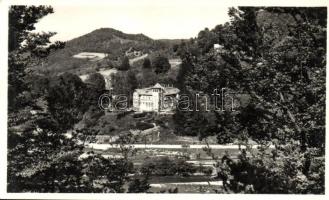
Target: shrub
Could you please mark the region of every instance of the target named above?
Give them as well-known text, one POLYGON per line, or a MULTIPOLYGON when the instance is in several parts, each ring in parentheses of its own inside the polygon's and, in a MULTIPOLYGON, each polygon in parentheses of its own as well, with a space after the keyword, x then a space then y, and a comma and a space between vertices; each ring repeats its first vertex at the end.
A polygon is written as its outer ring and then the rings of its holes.
POLYGON ((129 58, 125 56, 122 61, 121 63, 117 68, 118 70, 122 70, 125 71, 129 69, 131 68, 129 67, 131 67, 129 62, 129 58))
POLYGON ((154 69, 155 67, 155 72, 156 74, 163 73, 167 73, 171 66, 169 62, 168 58, 161 56, 159 56, 155 58, 153 64, 154 69))
POLYGON ((145 58, 143 62, 143 68, 147 69, 151 69, 152 68, 150 59, 149 58, 145 58))
POLYGON ((142 122, 137 122, 136 125, 136 129, 143 130, 149 129, 154 127, 154 125, 150 123, 142 122))
POLYGON ((162 176, 170 176, 177 175, 188 176, 196 172, 197 168, 191 164, 182 159, 172 159, 168 157, 159 157, 155 158, 151 158, 146 160, 143 164, 141 168, 141 173, 162 176))
POLYGON ((135 113, 133 116, 133 118, 140 118, 145 117, 147 113, 135 113))
POLYGON ((133 112, 134 111, 123 111, 125 112, 118 113, 117 118, 118 119, 120 119, 133 112))

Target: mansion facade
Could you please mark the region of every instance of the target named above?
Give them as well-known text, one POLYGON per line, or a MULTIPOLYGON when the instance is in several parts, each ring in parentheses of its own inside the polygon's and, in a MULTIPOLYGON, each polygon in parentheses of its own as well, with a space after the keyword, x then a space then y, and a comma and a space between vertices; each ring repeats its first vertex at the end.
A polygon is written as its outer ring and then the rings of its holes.
POLYGON ((164 85, 158 83, 153 86, 148 88, 136 89, 133 94, 133 110, 141 112, 148 112, 152 111, 157 112, 169 112, 174 110, 177 104, 178 99, 180 90, 177 88, 164 85))

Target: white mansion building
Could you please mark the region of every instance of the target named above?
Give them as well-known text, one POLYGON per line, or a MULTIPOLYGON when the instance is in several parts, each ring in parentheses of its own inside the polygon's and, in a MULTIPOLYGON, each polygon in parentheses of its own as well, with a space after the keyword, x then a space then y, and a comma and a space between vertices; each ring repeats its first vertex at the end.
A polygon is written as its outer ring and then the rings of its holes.
POLYGON ((168 86, 157 83, 152 87, 144 88, 140 89, 136 89, 134 93, 133 94, 133 110, 142 112, 149 111, 153 111, 158 112, 162 111, 166 112, 171 111, 176 107, 177 101, 179 97, 179 92, 180 92, 178 88, 168 86))

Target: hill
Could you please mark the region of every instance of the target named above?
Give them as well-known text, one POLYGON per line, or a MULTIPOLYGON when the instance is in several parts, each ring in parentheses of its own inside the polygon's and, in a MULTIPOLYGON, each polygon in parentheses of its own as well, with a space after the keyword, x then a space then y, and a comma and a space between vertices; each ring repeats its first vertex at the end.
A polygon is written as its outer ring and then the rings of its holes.
POLYGON ((37 70, 42 73, 50 75, 54 75, 65 72, 71 72, 79 75, 88 73, 98 68, 111 68, 116 66, 124 55, 129 55, 130 59, 131 59, 148 54, 148 55, 161 54, 169 57, 173 57, 172 45, 179 44, 180 40, 154 40, 142 34, 129 34, 110 28, 101 28, 67 42, 65 48, 57 51, 51 54, 46 62, 41 66, 37 67, 37 70))

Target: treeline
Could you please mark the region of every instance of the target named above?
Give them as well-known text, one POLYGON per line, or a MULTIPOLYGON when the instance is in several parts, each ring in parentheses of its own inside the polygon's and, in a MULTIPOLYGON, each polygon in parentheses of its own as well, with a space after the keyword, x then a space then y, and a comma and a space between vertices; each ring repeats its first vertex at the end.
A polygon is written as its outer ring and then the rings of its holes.
POLYGON ((180 42, 175 40, 154 40, 142 34, 127 34, 111 28, 101 28, 67 42, 65 48, 54 52, 48 56, 43 68, 38 68, 41 72, 48 73, 53 75, 70 70, 73 72, 78 72, 80 70, 97 67, 94 62, 88 62, 88 60, 78 59, 71 57, 82 52, 95 52, 104 53, 108 56, 102 61, 96 62, 103 67, 115 67, 120 64, 121 59, 123 59, 126 51, 132 48, 133 50, 140 51, 146 54, 160 53, 166 57, 170 57, 174 55, 173 51, 173 45, 180 42))
POLYGON ((119 70, 117 73, 111 74, 111 80, 113 91, 113 93, 118 95, 122 94, 126 95, 131 98, 133 93, 136 88, 143 88, 152 86, 158 82, 168 84, 176 84, 176 73, 169 74, 170 69, 171 71, 171 66, 167 57, 160 55, 158 55, 151 59, 148 57, 135 63, 131 65, 128 58, 124 57, 120 65, 116 68, 119 70))

